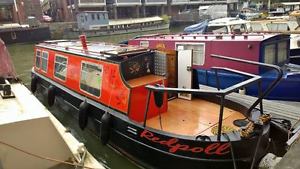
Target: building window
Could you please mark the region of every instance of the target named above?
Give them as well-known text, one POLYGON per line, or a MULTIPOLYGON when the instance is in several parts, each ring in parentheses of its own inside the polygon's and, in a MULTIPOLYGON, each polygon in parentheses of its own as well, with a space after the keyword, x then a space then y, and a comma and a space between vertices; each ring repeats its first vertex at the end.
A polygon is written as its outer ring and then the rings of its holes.
POLYGON ((95 16, 96 15, 92 14, 91 15, 92 20, 95 20, 95 16))
POLYGON ((100 20, 100 14, 98 12, 97 17, 97 19, 100 20))
POLYGON ((42 52, 41 65, 42 70, 45 72, 47 72, 48 66, 48 52, 42 52))
POLYGON ((67 68, 67 58, 62 56, 56 56, 55 61, 55 63, 54 76, 62 80, 66 80, 67 68))
POLYGON ((42 51, 38 50, 36 52, 36 59, 35 64, 37 68, 40 68, 41 52, 42 51))
POLYGON ((81 65, 81 74, 80 85, 80 89, 88 93, 98 97, 101 95, 102 76, 103 68, 103 66, 98 64, 83 62, 81 65))

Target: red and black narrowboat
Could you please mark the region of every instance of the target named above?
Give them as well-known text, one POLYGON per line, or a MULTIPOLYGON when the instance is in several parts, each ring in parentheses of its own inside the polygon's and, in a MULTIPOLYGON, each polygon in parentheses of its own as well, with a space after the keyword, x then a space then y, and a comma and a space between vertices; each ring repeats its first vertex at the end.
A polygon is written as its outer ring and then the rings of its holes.
MULTIPOLYGON (((186 52, 177 52, 176 58, 177 62, 168 62, 165 54, 142 47, 109 44, 96 42, 87 42, 83 36, 80 41, 69 41, 65 40, 49 41, 37 44, 34 50, 34 65, 32 72, 31 90, 35 92, 37 88, 44 91, 49 106, 53 105, 56 97, 61 97, 67 102, 79 109, 77 114, 79 126, 83 129, 88 128, 97 134, 103 144, 109 144, 114 148, 128 156, 143 166, 166 169, 190 169, 201 168, 205 169, 212 168, 216 169, 237 168, 254 168, 258 162, 267 152, 269 143, 270 125, 270 116, 263 113, 263 107, 255 108, 258 104, 262 104, 262 98, 268 93, 262 93, 255 103, 250 107, 246 107, 238 103, 226 99, 226 95, 251 84, 260 84, 261 77, 252 74, 221 67, 213 67, 218 77, 218 71, 227 71, 248 77, 244 81, 224 89, 214 90, 207 90, 196 88, 185 88, 183 84, 172 84, 168 82, 169 70, 173 69, 176 73, 178 83, 191 82, 191 66, 186 59, 186 52)), ((282 76, 281 71, 277 67, 238 59, 233 61, 269 67, 278 72, 278 79, 282 76)), ((231 58, 217 55, 213 57, 221 59, 232 60, 231 58)))

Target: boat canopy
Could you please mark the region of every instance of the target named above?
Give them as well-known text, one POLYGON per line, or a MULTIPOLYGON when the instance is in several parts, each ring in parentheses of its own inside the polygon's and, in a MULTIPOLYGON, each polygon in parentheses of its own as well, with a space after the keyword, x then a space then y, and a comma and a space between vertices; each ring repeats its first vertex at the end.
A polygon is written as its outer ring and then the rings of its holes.
POLYGON ((184 32, 187 33, 202 33, 206 32, 206 30, 208 26, 208 20, 206 20, 197 24, 191 25, 185 28, 184 27, 184 32))

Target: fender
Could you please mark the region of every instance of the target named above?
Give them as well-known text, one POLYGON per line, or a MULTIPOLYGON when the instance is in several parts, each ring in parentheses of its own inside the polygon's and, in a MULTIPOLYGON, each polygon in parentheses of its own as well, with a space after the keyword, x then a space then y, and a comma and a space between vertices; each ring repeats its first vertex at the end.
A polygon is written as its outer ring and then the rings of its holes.
POLYGON ((33 76, 31 80, 31 92, 34 93, 35 93, 37 89, 38 77, 34 75, 33 76))
POLYGON ((89 106, 90 105, 86 102, 84 101, 80 104, 79 109, 79 114, 78 119, 79 127, 83 130, 84 130, 88 123, 89 106))
POLYGON ((100 129, 100 139, 102 144, 105 145, 108 143, 110 135, 111 127, 111 114, 110 114, 106 112, 106 113, 102 115, 101 120, 102 123, 100 129))
POLYGON ((55 101, 55 86, 51 85, 50 85, 47 90, 47 103, 49 107, 53 106, 53 105, 55 101))

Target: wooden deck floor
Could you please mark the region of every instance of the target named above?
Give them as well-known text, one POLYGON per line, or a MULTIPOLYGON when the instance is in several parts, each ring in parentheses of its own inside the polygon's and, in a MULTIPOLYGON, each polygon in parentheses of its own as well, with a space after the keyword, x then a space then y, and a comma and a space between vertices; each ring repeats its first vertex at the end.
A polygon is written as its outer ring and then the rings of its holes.
MULTIPOLYGON (((196 136, 200 134, 207 135, 213 135, 211 132, 212 127, 216 126, 218 122, 219 116, 220 106, 214 103, 199 99, 193 99, 192 101, 180 99, 175 99, 168 102, 168 112, 166 112, 161 115, 161 126, 159 116, 147 120, 147 126, 157 129, 180 135, 196 136)), ((234 126, 232 122, 236 119, 241 119, 246 117, 239 112, 233 110, 225 107, 223 118, 223 125, 229 126, 235 128, 233 129, 238 129, 238 127, 234 126)))

